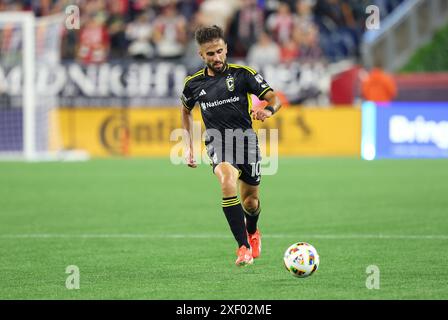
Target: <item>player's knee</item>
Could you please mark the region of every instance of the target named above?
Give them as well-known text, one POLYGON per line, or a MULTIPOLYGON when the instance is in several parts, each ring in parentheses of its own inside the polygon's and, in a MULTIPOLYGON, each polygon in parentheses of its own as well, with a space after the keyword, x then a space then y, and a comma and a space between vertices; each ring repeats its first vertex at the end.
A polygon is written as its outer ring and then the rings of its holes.
POLYGON ((221 183, 221 187, 223 194, 229 195, 230 194, 236 194, 237 187, 236 186, 236 182, 235 178, 230 175, 228 176, 226 176, 222 177, 220 183, 221 183))
POLYGON ((238 177, 236 169, 231 166, 231 165, 224 163, 221 164, 216 167, 215 172, 219 180, 223 194, 226 195, 235 195, 237 190, 237 181, 238 177))
POLYGON ((258 197, 254 196, 250 196, 246 198, 245 198, 243 202, 244 209, 248 212, 251 213, 255 213, 257 210, 259 205, 259 201, 258 197))

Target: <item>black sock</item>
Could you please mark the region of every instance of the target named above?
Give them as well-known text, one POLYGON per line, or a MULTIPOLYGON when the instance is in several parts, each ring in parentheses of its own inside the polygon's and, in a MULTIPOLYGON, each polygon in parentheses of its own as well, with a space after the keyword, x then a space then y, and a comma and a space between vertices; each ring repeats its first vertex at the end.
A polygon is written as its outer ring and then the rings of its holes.
POLYGON ((257 228, 257 224, 260 212, 261 212, 260 202, 258 202, 258 207, 255 212, 251 213, 244 209, 244 213, 246 218, 246 223, 247 231, 249 234, 253 234, 256 232, 257 228))
POLYGON ((238 247, 245 246, 248 248, 250 248, 247 237, 243 210, 239 199, 236 196, 232 197, 223 198, 222 204, 223 210, 235 239, 238 243, 238 247))

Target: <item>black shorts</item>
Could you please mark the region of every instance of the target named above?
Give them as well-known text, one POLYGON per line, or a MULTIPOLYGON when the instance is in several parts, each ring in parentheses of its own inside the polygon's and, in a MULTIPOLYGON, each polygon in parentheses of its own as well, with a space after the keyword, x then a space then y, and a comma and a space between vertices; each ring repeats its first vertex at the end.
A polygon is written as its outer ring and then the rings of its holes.
POLYGON ((235 151, 229 151, 226 155, 224 147, 217 148, 216 145, 206 144, 207 153, 210 159, 210 164, 212 167, 214 172, 217 165, 223 162, 228 162, 239 171, 239 179, 250 185, 255 186, 259 185, 261 180, 261 157, 258 144, 249 146, 245 143, 244 149, 236 148, 240 153, 241 157, 237 156, 235 151))

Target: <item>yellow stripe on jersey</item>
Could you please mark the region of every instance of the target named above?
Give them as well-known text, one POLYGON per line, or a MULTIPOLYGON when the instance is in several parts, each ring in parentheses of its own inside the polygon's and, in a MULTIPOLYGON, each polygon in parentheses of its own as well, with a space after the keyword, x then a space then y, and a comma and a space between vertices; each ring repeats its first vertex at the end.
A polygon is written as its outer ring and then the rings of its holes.
POLYGON ((182 99, 181 99, 183 106, 187 109, 191 111, 193 108, 189 108, 182 99))
POLYGON ((267 88, 259 95, 258 94, 258 98, 259 98, 265 93, 269 90, 271 90, 273 89, 269 87, 267 88))
POLYGON ((187 83, 188 82, 194 78, 196 78, 196 77, 201 75, 205 75, 205 69, 206 68, 202 69, 191 76, 186 77, 184 81, 184 87, 187 83))
POLYGON ((196 77, 202 75, 202 71, 199 72, 194 74, 194 75, 186 77, 184 81, 184 86, 191 80, 196 77))
POLYGON ((190 78, 193 78, 199 75, 204 74, 204 69, 202 69, 198 71, 197 72, 190 76, 190 78))
POLYGON ((231 67, 236 68, 243 68, 247 70, 252 74, 255 75, 257 72, 253 69, 247 66, 240 65, 234 64, 227 64, 231 67))
POLYGON ((252 105, 252 101, 251 94, 249 93, 247 93, 248 105, 248 112, 250 116, 251 113, 252 105))

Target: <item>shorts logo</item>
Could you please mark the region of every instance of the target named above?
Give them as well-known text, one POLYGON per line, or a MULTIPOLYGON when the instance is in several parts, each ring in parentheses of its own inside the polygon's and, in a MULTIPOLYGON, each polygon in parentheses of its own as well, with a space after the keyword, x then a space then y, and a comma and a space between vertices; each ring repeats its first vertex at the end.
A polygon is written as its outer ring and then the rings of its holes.
POLYGON ((226 79, 226 83, 228 90, 232 92, 232 90, 233 92, 235 88, 234 85, 234 80, 233 76, 229 75, 226 79))

